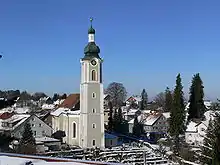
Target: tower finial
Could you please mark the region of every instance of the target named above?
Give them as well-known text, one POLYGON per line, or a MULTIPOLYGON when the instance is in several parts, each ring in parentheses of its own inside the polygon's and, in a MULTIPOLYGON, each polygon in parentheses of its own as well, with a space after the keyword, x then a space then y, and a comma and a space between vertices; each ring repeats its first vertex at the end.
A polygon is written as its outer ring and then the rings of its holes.
POLYGON ((92 28, 93 17, 90 17, 90 20, 91 26, 92 28))
POLYGON ((88 34, 95 34, 95 28, 94 30, 92 26, 93 18, 94 17, 90 17, 90 21, 91 25, 88 31, 88 34))

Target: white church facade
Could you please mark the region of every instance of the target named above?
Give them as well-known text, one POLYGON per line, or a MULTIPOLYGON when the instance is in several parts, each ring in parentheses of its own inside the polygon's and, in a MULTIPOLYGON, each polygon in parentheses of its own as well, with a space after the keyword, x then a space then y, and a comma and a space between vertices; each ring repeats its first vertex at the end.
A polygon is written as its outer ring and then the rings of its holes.
POLYGON ((51 113, 52 117, 52 127, 55 132, 59 130, 65 131, 66 136, 63 140, 70 145, 75 145, 79 146, 83 148, 89 148, 96 147, 103 148, 105 147, 104 126, 104 107, 103 103, 104 97, 104 93, 102 81, 102 64, 103 60, 99 56, 100 51, 99 47, 95 44, 95 30, 92 26, 92 19, 91 22, 91 26, 88 31, 88 43, 84 49, 84 57, 80 60, 81 66, 81 74, 80 93, 78 97, 76 95, 72 95, 72 102, 75 101, 75 102, 79 101, 80 108, 76 109, 77 104, 71 105, 68 107, 61 107, 57 109, 51 113))

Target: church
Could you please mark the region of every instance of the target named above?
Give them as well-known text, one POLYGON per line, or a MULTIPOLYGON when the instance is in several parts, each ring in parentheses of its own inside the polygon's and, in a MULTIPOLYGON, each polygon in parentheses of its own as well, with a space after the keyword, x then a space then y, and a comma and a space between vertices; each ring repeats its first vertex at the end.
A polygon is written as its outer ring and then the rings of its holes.
POLYGON ((55 132, 59 130, 65 131, 66 137, 63 139, 66 144, 79 146, 83 148, 88 148, 97 147, 101 148, 101 149, 105 147, 104 126, 104 107, 103 102, 104 98, 104 93, 102 81, 102 66, 103 60, 99 55, 100 49, 95 42, 95 30, 92 25, 92 19, 90 19, 91 23, 88 32, 88 43, 84 49, 84 57, 80 60, 81 66, 81 73, 80 94, 71 94, 56 110, 51 113, 52 119, 52 127, 55 132))

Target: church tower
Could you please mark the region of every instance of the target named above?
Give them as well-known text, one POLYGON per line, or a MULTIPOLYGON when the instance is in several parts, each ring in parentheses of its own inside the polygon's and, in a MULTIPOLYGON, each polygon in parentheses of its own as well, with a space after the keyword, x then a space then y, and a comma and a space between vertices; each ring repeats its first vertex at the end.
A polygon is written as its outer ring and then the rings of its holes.
POLYGON ((80 108, 81 112, 80 117, 80 131, 79 129, 80 135, 80 146, 83 148, 87 148, 96 147, 103 148, 105 147, 104 136, 104 118, 103 95, 102 72, 102 64, 103 60, 99 56, 100 51, 99 47, 95 44, 95 30, 92 26, 92 19, 90 19, 91 25, 88 31, 88 43, 84 49, 84 56, 81 60, 81 73, 80 96, 80 108))

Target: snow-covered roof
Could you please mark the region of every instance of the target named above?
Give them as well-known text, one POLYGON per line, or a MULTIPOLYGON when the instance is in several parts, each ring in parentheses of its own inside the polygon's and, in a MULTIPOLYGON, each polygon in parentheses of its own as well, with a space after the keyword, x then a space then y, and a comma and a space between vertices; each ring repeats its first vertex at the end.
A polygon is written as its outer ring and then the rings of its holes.
POLYGON ((212 104, 212 102, 211 101, 204 101, 204 104, 208 110, 211 106, 212 104))
POLYGON ((13 127, 2 127, 2 129, 7 130, 13 130, 19 126, 21 124, 27 120, 30 116, 29 114, 21 114, 23 115, 19 114, 16 114, 11 117, 11 118, 4 120, 4 123, 10 123, 8 124, 12 123, 17 122, 13 127))
POLYGON ((43 104, 42 107, 43 110, 50 110, 55 108, 55 105, 53 104, 43 104))
POLYGON ((76 110, 72 111, 68 108, 61 107, 55 110, 56 111, 51 112, 51 115, 56 116, 60 116, 62 114, 75 115, 79 115, 80 114, 80 110, 76 110))
POLYGON ((161 114, 151 114, 148 116, 147 117, 145 120, 144 125, 152 126, 161 116, 161 114))
POLYGON ((38 137, 40 138, 35 138, 36 142, 59 142, 60 140, 49 137, 38 137))
POLYGON ((151 113, 152 110, 142 110, 143 113, 147 114, 151 113))
POLYGON ((30 117, 30 115, 28 114, 21 114, 23 115, 20 114, 16 114, 11 117, 11 118, 4 120, 4 122, 13 123, 23 119, 26 118, 30 117))
POLYGON ((53 105, 58 105, 62 103, 65 99, 59 99, 53 103, 55 104, 53 105))
POLYGON ((4 108, 0 110, 1 113, 8 112, 12 112, 13 110, 13 108, 9 107, 5 108, 4 108))
POLYGON ((51 115, 56 116, 58 116, 62 114, 63 112, 68 111, 69 111, 69 108, 65 108, 61 107, 55 110, 56 111, 51 112, 51 115))
POLYGON ((15 108, 14 111, 19 114, 24 114, 28 112, 29 112, 30 108, 29 110, 29 107, 22 107, 24 108, 18 107, 20 108, 15 108))
POLYGON ((128 116, 133 115, 135 115, 138 110, 139 109, 130 109, 127 113, 126 111, 124 115, 128 116))
POLYGON ((136 96, 138 97, 133 97, 136 101, 140 102, 141 100, 141 96, 136 96))
POLYGON ((132 97, 132 100, 134 100, 138 102, 142 101, 141 100, 141 96, 130 96, 129 99, 128 97, 126 101, 129 102, 132 97))
POLYGON ((207 121, 211 120, 209 119, 214 120, 215 116, 214 118, 215 114, 215 113, 219 113, 220 115, 220 111, 216 111, 211 110, 207 111, 204 113, 204 114, 206 121, 207 121))
POLYGON ((105 94, 104 94, 104 99, 107 99, 105 98, 111 95, 105 94))
POLYGON ((122 111, 122 112, 126 112, 128 110, 129 106, 123 106, 121 107, 122 111))
POLYGON ((78 115, 80 114, 80 110, 73 110, 75 111, 68 110, 70 111, 66 111, 62 114, 67 115, 75 115, 73 116, 78 115))
POLYGON ((191 120, 187 126, 186 132, 197 132, 197 125, 199 124, 192 121, 191 120))
POLYGON ((166 112, 162 113, 163 115, 166 119, 170 118, 170 112, 166 112))

